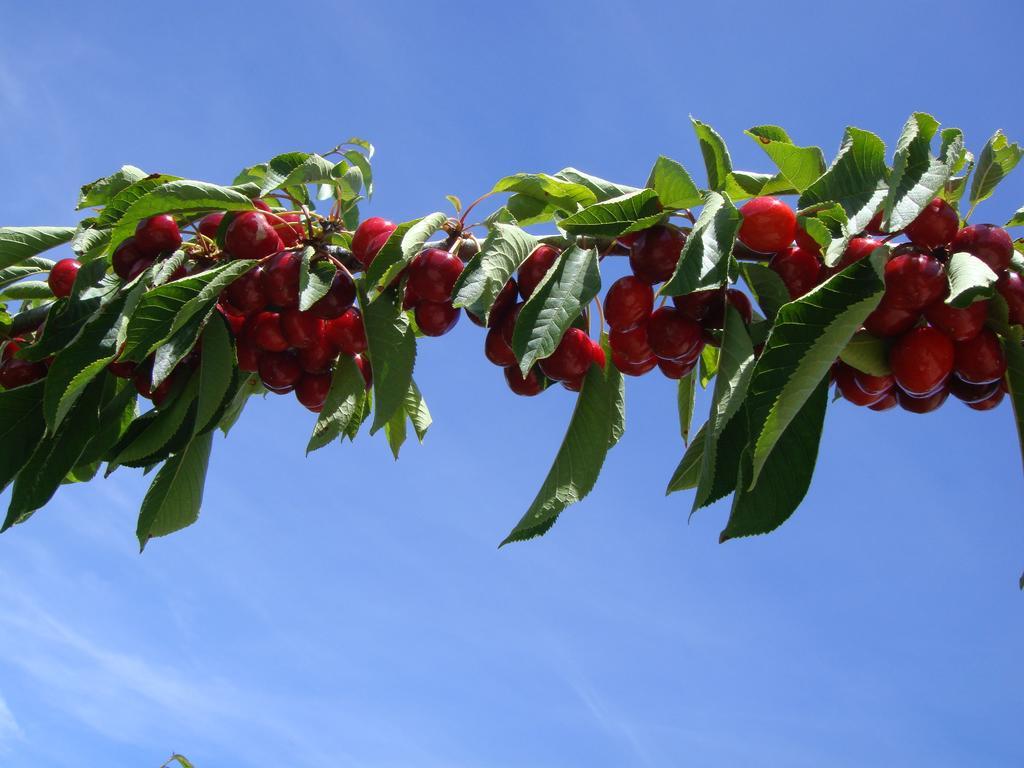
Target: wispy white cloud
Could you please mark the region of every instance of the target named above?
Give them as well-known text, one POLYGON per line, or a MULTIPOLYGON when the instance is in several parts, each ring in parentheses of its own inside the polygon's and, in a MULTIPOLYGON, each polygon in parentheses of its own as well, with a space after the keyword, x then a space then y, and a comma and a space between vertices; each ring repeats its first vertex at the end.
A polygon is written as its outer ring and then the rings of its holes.
POLYGON ((0 752, 7 751, 11 742, 23 738, 23 733, 8 705, 4 697, 0 694, 0 752))

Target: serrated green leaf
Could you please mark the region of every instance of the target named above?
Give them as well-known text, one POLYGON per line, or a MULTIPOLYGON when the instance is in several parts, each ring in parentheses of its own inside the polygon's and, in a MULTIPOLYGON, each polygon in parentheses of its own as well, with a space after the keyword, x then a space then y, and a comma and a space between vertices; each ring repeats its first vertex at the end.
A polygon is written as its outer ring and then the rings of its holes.
POLYGON ((684 295, 696 290, 716 286, 728 280, 733 246, 742 217, 728 196, 715 192, 709 192, 705 198, 705 204, 684 245, 673 276, 660 289, 659 294, 669 296, 684 295))
POLYGON ((1001 341, 1007 361, 1007 370, 1005 380, 1013 409, 1022 458, 1024 461, 1024 349, 1019 338, 1012 336, 1002 336, 1001 341))
POLYGON ((998 276, 989 266, 972 254, 965 252, 956 252, 951 255, 947 263, 946 268, 950 289, 949 294, 945 301, 948 305, 959 308, 965 308, 978 299, 990 298, 993 294, 998 276))
POLYGON ((147 176, 145 171, 130 165, 125 165, 112 174, 82 186, 76 209, 80 210, 84 208, 105 205, 118 193, 132 184, 147 176))
POLYGON ((614 425, 623 408, 624 396, 624 385, 621 373, 610 363, 604 371, 593 365, 586 376, 567 431, 554 462, 540 490, 527 512, 501 544, 525 540, 542 535, 554 524, 559 514, 568 506, 585 498, 595 484, 609 449, 616 440, 614 425))
POLYGON ((78 464, 87 464, 100 463, 122 437, 138 414, 138 394, 133 384, 129 381, 110 376, 105 379, 103 398, 100 405, 99 428, 90 438, 78 460, 78 464))
POLYGON ((706 168, 708 181, 708 190, 724 191, 728 177, 732 170, 732 162, 724 140, 711 126, 691 117, 692 126, 697 137, 706 168))
POLYGON ((0 291, 0 301, 47 299, 54 299, 53 293, 48 284, 45 280, 28 280, 22 282, 13 284, 0 291))
POLYGON ((896 145, 888 193, 884 204, 883 227, 888 231, 900 231, 914 220, 945 186, 964 150, 962 132, 957 129, 946 129, 941 132, 942 143, 938 157, 932 157, 931 144, 940 124, 930 115, 918 112, 909 118, 896 145))
MULTIPOLYGON (((548 210, 572 214, 581 207, 597 202, 597 197, 593 191, 583 184, 543 174, 520 173, 498 180, 491 192, 515 192, 519 201, 515 205, 520 208, 515 217, 522 223, 530 223, 529 219, 536 219, 542 216, 542 212, 548 210)), ((509 200, 511 209, 513 200, 509 200)))
POLYGON ((306 449, 307 454, 328 444, 343 434, 353 418, 357 416, 365 391, 365 383, 357 366, 351 357, 343 355, 338 362, 333 375, 330 389, 306 449))
POLYGON ((69 242, 75 234, 75 227, 0 227, 0 270, 23 262, 30 258, 59 245, 69 242))
POLYGON ((703 196, 690 175, 680 163, 664 156, 659 156, 650 172, 647 183, 647 187, 653 189, 664 207, 672 209, 685 209, 702 204, 703 196))
POLYGON ((1018 163, 1024 151, 1018 144, 1010 142, 1000 129, 987 142, 978 158, 970 191, 969 201, 972 209, 980 202, 990 197, 995 188, 1002 180, 1018 163))
POLYGON ((703 461, 707 424, 705 423, 699 429, 690 443, 672 476, 666 488, 666 495, 683 490, 695 489, 699 481, 703 461))
POLYGON ((802 192, 812 185, 826 170, 824 155, 819 147, 800 147, 795 145, 785 131, 778 126, 765 125, 753 127, 744 133, 752 137, 777 166, 781 175, 792 188, 798 192, 802 192))
POLYGON ((234 345, 226 321, 217 313, 212 317, 203 330, 200 365, 197 376, 198 380, 197 409, 195 421, 195 435, 215 429, 221 417, 237 383, 237 370, 234 363, 235 359, 234 345))
POLYGON ((842 361, 861 372, 874 376, 886 376, 892 373, 888 360, 888 342, 875 336, 864 330, 856 332, 839 356, 842 361))
POLYGON ((495 300, 506 283, 540 242, 536 237, 516 226, 496 222, 492 227, 480 250, 465 266, 454 287, 454 306, 462 307, 487 320, 495 300))
POLYGON ((260 196, 264 196, 273 191, 280 188, 313 183, 325 183, 331 180, 335 164, 319 155, 297 152, 293 152, 276 156, 268 162, 266 174, 260 186, 260 196))
POLYGON ((180 177, 163 174, 152 174, 136 181, 112 197, 106 204, 97 218, 96 227, 103 229, 111 229, 130 207, 138 200, 164 184, 173 181, 180 180, 180 177))
POLYGON ((412 260, 422 249, 431 236, 440 230, 448 219, 447 215, 441 212, 436 212, 426 217, 399 224, 374 258, 365 275, 365 283, 368 290, 376 290, 378 294, 371 294, 371 301, 377 297, 412 260))
POLYGON ((695 403, 696 385, 696 375, 695 370, 679 379, 677 387, 677 404, 681 436, 685 445, 689 443, 689 436, 692 424, 692 420, 695 403))
POLYGON ((375 410, 370 432, 375 434, 402 406, 411 381, 416 355, 416 339, 407 314, 401 309, 401 301, 395 290, 383 292, 377 301, 369 302, 361 295, 362 311, 368 346, 368 353, 372 368, 375 410))
POLYGON ((212 444, 213 432, 208 432, 203 435, 193 438, 184 449, 167 460, 154 479, 143 501, 137 525, 137 536, 142 550, 151 538, 166 535, 184 528, 197 521, 202 501, 206 474, 212 444))
POLYGON ((638 188, 609 181, 583 172, 571 167, 567 167, 553 175, 557 179, 580 185, 590 190, 598 202, 621 196, 638 191, 638 188))
POLYGON ((31 257, 19 264, 0 269, 0 288, 4 287, 28 277, 48 272, 54 265, 55 261, 42 257, 31 257))
POLYGON ((662 209, 657 193, 651 189, 643 189, 622 196, 595 203, 560 221, 559 227, 571 235, 585 235, 593 237, 614 237, 621 234, 647 229, 660 221, 663 216, 662 209))
POLYGON ((724 187, 721 191, 728 195, 734 200, 742 200, 760 196, 793 194, 797 192, 781 174, 771 174, 743 171, 733 171, 728 174, 724 187))
POLYGON ((422 443, 424 438, 432 423, 432 418, 426 403, 414 380, 411 383, 405 399, 404 410, 413 426, 419 442, 422 443))
POLYGON ((708 385, 717 373, 719 362, 719 348, 708 343, 702 351, 699 362, 700 385, 702 389, 706 389, 708 385))
POLYGON ((404 408, 399 408, 384 425, 385 436, 394 459, 398 460, 400 451, 407 438, 407 416, 404 408))
POLYGON ((131 437, 130 441, 120 446, 118 451, 110 462, 112 466, 138 464, 144 460, 150 463, 149 459, 166 448, 171 441, 183 430, 187 430, 190 435, 194 429, 199 378, 194 374, 167 406, 157 411, 142 422, 143 428, 131 437))
POLYGON ((1024 226, 1024 205, 1018 209, 1005 225, 1006 227, 1017 226, 1024 226))
POLYGON ((44 381, 38 381, 31 384, 7 390, 0 390, 0 490, 6 488, 28 461, 45 431, 45 423, 42 406, 43 402, 44 381))
POLYGON ((337 271, 333 264, 325 259, 314 261, 316 251, 311 245, 303 249, 299 281, 299 307, 300 311, 306 311, 327 294, 337 271))
POLYGON ((753 294, 757 304, 765 314, 766 318, 771 321, 775 318, 780 308, 791 300, 788 290, 781 278, 776 272, 767 265, 756 262, 745 262, 740 265, 740 271, 745 281, 753 294))
POLYGON ((574 245, 561 254, 549 270, 544 279, 521 308, 512 338, 512 348, 524 374, 538 361, 550 355, 561 341, 563 335, 583 308, 596 296, 601 284, 596 249, 583 249, 574 245))

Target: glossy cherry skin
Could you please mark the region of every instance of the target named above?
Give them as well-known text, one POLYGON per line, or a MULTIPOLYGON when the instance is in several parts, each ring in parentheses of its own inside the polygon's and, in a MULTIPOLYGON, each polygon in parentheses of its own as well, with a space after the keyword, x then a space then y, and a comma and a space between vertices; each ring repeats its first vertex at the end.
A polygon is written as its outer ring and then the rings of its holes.
POLYGON ((968 407, 977 411, 987 411, 996 408, 1003 400, 1006 391, 1000 387, 997 391, 987 398, 976 402, 967 403, 968 407))
POLYGON ((285 247, 292 247, 298 245, 302 240, 306 233, 302 221, 301 213, 293 212, 283 212, 275 214, 277 218, 270 219, 272 225, 285 247))
POLYGON ((1002 379, 1006 372, 1007 362, 998 336, 991 330, 986 328, 972 338, 955 344, 955 369, 958 376, 970 383, 981 384, 1002 379))
POLYGON ((256 266, 232 282, 226 290, 225 294, 228 302, 231 306, 244 314, 251 314, 265 309, 268 303, 263 284, 263 267, 256 266))
POLYGON ((114 360, 108 364, 107 369, 111 374, 119 378, 126 379, 132 378, 138 365, 133 361, 126 361, 114 360))
POLYGON ((932 392, 946 381, 954 368, 954 343, 945 334, 934 328, 925 326, 912 329, 896 340, 889 352, 889 363, 896 381, 900 388, 914 396, 923 396, 932 392))
POLYGON ((936 410, 943 405, 949 395, 949 388, 943 385, 934 392, 920 397, 914 396, 900 389, 896 389, 897 399, 900 407, 909 412, 920 414, 928 413, 936 410))
POLYGON ((1013 324, 1024 324, 1024 279, 1017 272, 1010 270, 1001 275, 997 283, 997 290, 1007 303, 1009 310, 1009 321, 1013 324))
POLYGON ((652 284, 666 281, 673 275, 687 237, 675 227, 656 225, 640 233, 630 249, 629 262, 634 275, 643 282, 652 284))
POLYGON ((417 325, 424 336, 437 337, 447 334, 457 323, 462 312, 457 308, 453 307, 450 301, 433 302, 424 300, 417 303, 415 310, 415 317, 417 325))
POLYGON ((895 385, 895 377, 891 374, 879 376, 869 374, 851 367, 853 374, 854 381, 861 390, 868 394, 876 394, 880 395, 889 392, 895 385))
POLYGON ((904 233, 912 243, 922 248, 930 250, 948 245, 955 237, 959 228, 959 217, 957 213, 950 205, 940 198, 934 198, 905 229, 904 233))
POLYGON ((280 326, 290 346, 296 348, 305 348, 317 343, 325 336, 325 325, 323 320, 309 312, 302 312, 295 308, 291 308, 280 312, 280 326))
POLYGON ((353 234, 351 248, 353 255, 362 263, 364 268, 369 266, 380 249, 396 228, 395 224, 380 217, 372 217, 361 222, 353 234))
POLYGON ((371 389, 373 382, 372 364, 366 355, 355 355, 353 359, 363 378, 367 390, 371 389))
POLYGON ((657 366, 666 377, 670 379, 677 380, 682 378, 690 373, 695 368, 700 355, 681 360, 668 360, 657 358, 657 366))
POLYGON ((651 349, 658 358, 669 360, 678 360, 691 357, 694 351, 702 345, 703 329, 697 322, 687 317, 673 307, 664 306, 653 312, 647 326, 647 338, 651 349))
POLYGON ((312 305, 309 311, 316 316, 325 319, 332 319, 338 317, 354 305, 356 292, 355 284, 351 276, 347 271, 339 269, 332 280, 328 293, 312 305))
POLYGON ((281 314, 271 311, 262 311, 252 316, 247 324, 246 334, 251 341, 262 350, 270 352, 282 352, 290 348, 290 344, 284 332, 281 321, 281 314))
POLYGON ((978 335, 984 326, 989 310, 988 301, 981 300, 973 303, 967 307, 962 309, 950 306, 941 301, 936 302, 925 309, 924 315, 927 321, 955 341, 964 341, 978 335))
POLYGON ((951 394, 961 401, 969 404, 979 402, 987 399, 1000 390, 1002 386, 1002 382, 998 380, 982 384, 978 384, 966 381, 955 373, 948 382, 951 394))
POLYGON ((892 307, 884 296, 877 308, 870 313, 864 322, 865 329, 875 336, 884 338, 901 335, 917 324, 920 318, 920 312, 892 307))
POLYGON ((647 321, 653 311, 654 293, 651 285, 633 276, 625 276, 615 281, 606 294, 604 309, 605 320, 611 330, 627 331, 647 321))
POLYGON ((69 297, 81 264, 76 258, 65 258, 56 262, 50 271, 47 282, 54 295, 58 298, 69 297))
POLYGON ((769 262, 770 268, 777 273, 787 288, 791 299, 795 299, 804 295, 817 286, 820 278, 822 265, 816 252, 799 247, 792 247, 775 254, 769 262))
POLYGON ((965 252, 970 253, 988 265, 992 270, 998 274, 1009 267, 1013 251, 1013 243, 1007 231, 1001 227, 990 224, 978 224, 965 227, 957 233, 950 246, 950 252, 965 252))
POLYGON ((544 244, 534 249, 518 269, 517 278, 518 291, 524 300, 530 296, 543 279, 561 253, 558 248, 544 244))
POLYGON ((258 369, 259 361, 263 351, 244 334, 236 340, 236 355, 239 369, 248 372, 256 372, 258 369))
POLYGON ((0 385, 7 389, 11 389, 29 384, 45 377, 47 372, 47 366, 41 362, 32 362, 16 358, 11 358, 0 364, 0 385))
POLYGON ((514 279, 510 279, 505 284, 495 299, 490 311, 487 322, 472 312, 466 310, 466 314, 473 323, 478 326, 492 328, 500 327, 509 313, 515 306, 519 296, 517 283, 514 279))
POLYGON ((298 305, 299 287, 299 280, 302 258, 296 251, 282 251, 275 254, 263 268, 262 279, 263 290, 268 305, 284 308, 298 305))
POLYGON ((794 236, 794 239, 798 248, 808 251, 819 257, 822 255, 822 246, 798 223, 794 236))
POLYGON ((511 366, 516 364, 516 358, 510 346, 504 339, 500 328, 490 328, 487 333, 485 339, 484 352, 487 359, 494 364, 500 367, 504 367, 511 366))
POLYGON ((227 309, 223 304, 218 304, 217 308, 221 315, 227 323, 232 337, 238 337, 242 332, 246 322, 246 317, 243 315, 235 314, 227 309))
POLYGON ((225 216, 225 212, 216 212, 207 215, 198 222, 197 229, 203 235, 215 241, 221 223, 225 216))
POLYGON ((305 373, 325 373, 329 372, 338 356, 338 351, 325 337, 321 337, 308 346, 298 349, 299 363, 305 373))
POLYGON ((658 358, 653 356, 646 360, 638 361, 634 362, 627 359, 613 349, 612 354, 612 361, 616 368, 624 374, 638 377, 644 375, 652 370, 657 364, 658 358))
POLYGON ((327 321, 326 328, 327 339, 342 352, 352 355, 359 354, 367 350, 367 339, 361 313, 357 308, 352 307, 337 318, 327 321))
POLYGON ((153 260, 145 256, 134 263, 129 270, 126 279, 129 283, 130 282, 147 270, 153 263, 153 260))
POLYGON ((283 242, 263 213, 259 211, 247 211, 236 216, 228 226, 225 235, 225 250, 237 259, 253 259, 258 260, 280 251, 284 248, 283 242))
POLYGON ((881 241, 865 237, 856 237, 851 239, 839 262, 833 269, 833 271, 840 271, 853 264, 869 256, 877 248, 883 244, 881 241))
POLYGON ((153 258, 164 252, 176 250, 181 244, 182 240, 178 226, 173 217, 167 214, 162 214, 142 220, 137 224, 134 237, 136 246, 143 255, 153 258))
POLYGON ((780 252, 792 243, 797 229, 796 213, 786 203, 776 198, 767 196, 751 199, 740 208, 742 219, 738 233, 738 239, 745 245, 755 251, 766 253, 780 252))
POLYGON ((685 295, 672 297, 673 303, 678 310, 688 317, 702 323, 714 305, 721 303, 720 292, 714 289, 708 289, 693 292, 685 295))
POLYGON ((297 400, 308 409, 314 412, 318 412, 322 409, 331 385, 331 374, 303 373, 301 377, 295 384, 295 392, 297 400))
POLYGON ((301 366, 295 354, 288 352, 266 352, 261 357, 259 362, 258 371, 261 379, 266 386, 272 389, 278 390, 294 386, 303 375, 301 366))
POLYGON ((430 248, 422 251, 413 259, 408 268, 408 286, 420 300, 435 302, 447 302, 451 300, 451 294, 457 280, 463 269, 463 263, 458 257, 443 249, 437 248, 430 248))
POLYGON ((140 261, 146 259, 143 253, 136 247, 135 238, 129 237, 120 244, 114 252, 112 256, 112 266, 115 273, 124 280, 130 280, 129 276, 135 264, 140 261))
POLYGON ((609 343, 614 355, 630 363, 639 364, 652 361, 655 356, 654 352, 649 343, 646 325, 641 325, 627 331, 612 331, 609 335, 609 343))
POLYGON ((500 326, 502 336, 506 343, 511 347, 515 327, 519 314, 525 302, 520 302, 514 306, 500 326))
POLYGON ((884 411, 889 410, 897 406, 898 402, 898 393, 896 387, 882 395, 878 401, 868 406, 871 411, 884 411))
POLYGON ((892 307, 912 311, 921 310, 931 304, 944 298, 949 290, 944 265, 929 254, 918 252, 905 252, 893 257, 885 266, 885 301, 892 307))
POLYGON ((836 385, 842 397, 855 405, 862 406, 867 406, 875 404, 886 394, 888 390, 880 392, 866 392, 858 383, 856 377, 856 371, 851 367, 839 361, 833 368, 833 374, 836 385))
POLYGON ((543 378, 538 374, 536 367, 532 368, 524 378, 521 373, 517 365, 510 365, 504 369, 504 374, 507 384, 511 391, 520 396, 537 396, 544 388, 543 378))
MULTIPOLYGON (((738 311, 744 323, 749 325, 752 319, 752 306, 750 300, 742 291, 730 288, 725 292, 725 300, 738 311)), ((720 329, 724 327, 725 315, 725 304, 716 298, 716 301, 711 302, 703 319, 703 326, 707 329, 720 329)))
POLYGON ((541 370, 547 377, 557 381, 569 381, 577 379, 585 374, 592 362, 592 342, 585 332, 578 328, 570 327, 563 336, 561 341, 552 354, 539 363, 541 370))

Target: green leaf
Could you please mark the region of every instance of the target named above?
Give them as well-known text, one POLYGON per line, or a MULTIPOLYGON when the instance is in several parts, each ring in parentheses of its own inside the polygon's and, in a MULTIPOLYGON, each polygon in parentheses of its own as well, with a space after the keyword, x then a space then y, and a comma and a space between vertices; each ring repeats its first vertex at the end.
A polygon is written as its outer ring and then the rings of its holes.
POLYGON ((99 406, 103 389, 102 379, 91 383, 55 432, 37 443, 34 450, 15 480, 6 518, 0 530, 1 532, 25 520, 50 500, 64 479, 76 465, 90 439, 99 427, 99 406))
POLYGON ((861 372, 874 376, 886 376, 892 373, 888 360, 888 349, 889 345, 886 340, 878 338, 866 331, 857 331, 839 355, 841 360, 861 372))
POLYGON ((303 249, 299 281, 299 310, 305 311, 322 298, 327 295, 337 270, 331 262, 325 259, 313 261, 316 251, 311 245, 303 249))
POLYGON ((656 192, 651 189, 645 189, 591 205, 561 221, 558 226, 570 235, 585 235, 593 237, 614 237, 621 234, 642 230, 654 225, 663 217, 662 208, 656 192))
POLYGON ((732 162, 724 140, 712 127, 691 117, 691 122, 698 140, 707 172, 708 188, 714 191, 724 191, 728 177, 732 170, 732 162))
POLYGON ((753 465, 749 480, 756 483, 776 443, 818 385, 826 376, 830 367, 880 300, 884 290, 882 270, 889 253, 888 246, 881 246, 868 258, 855 263, 799 299, 781 308, 764 350, 756 364, 748 392, 749 422, 755 443, 752 457, 753 465))
POLYGON ((195 434, 200 434, 215 429, 226 408, 227 403, 238 383, 234 346, 226 321, 217 313, 212 317, 203 330, 200 366, 198 372, 198 396, 195 423, 195 434))
POLYGON ((951 255, 946 266, 950 289, 949 295, 944 302, 948 305, 959 308, 965 308, 978 299, 990 298, 993 294, 998 276, 989 266, 972 254, 965 252, 956 252, 951 255))
POLYGON ((432 418, 425 401, 415 382, 411 381, 410 386, 405 399, 404 410, 413 426, 419 442, 422 443, 424 438, 432 423, 432 418))
POLYGON ((972 208, 982 201, 990 197, 995 188, 1016 165, 1024 154, 1024 150, 1017 143, 1010 143, 1000 129, 989 140, 984 147, 978 159, 970 191, 969 199, 972 208))
POLYGON ((721 542, 738 537, 766 533, 776 528, 787 520, 804 498, 809 487, 816 461, 828 398, 828 380, 822 380, 813 390, 785 429, 764 466, 759 479, 752 488, 748 488, 747 480, 751 472, 750 449, 745 453, 740 467, 739 478, 728 522, 720 537, 721 542))
POLYGON ((1024 205, 1015 212, 1015 213, 1006 224, 1005 227, 1018 226, 1024 226, 1024 205))
POLYGON ((118 193, 132 184, 146 177, 145 171, 130 165, 125 165, 113 174, 82 186, 76 209, 80 210, 87 207, 93 207, 107 204, 118 193))
POLYGON ((0 227, 0 269, 24 262, 30 258, 59 245, 69 242, 75 233, 75 227, 0 227))
POLYGON ((707 427, 705 422, 699 429, 689 445, 671 478, 666 489, 666 495, 683 490, 695 489, 699 482, 702 467, 707 427))
POLYGON ((142 551, 150 539, 180 530, 194 523, 198 518, 202 500, 206 474, 214 432, 209 432, 191 440, 183 450, 170 458, 158 472, 143 501, 137 525, 137 535, 142 551))
POLYGON ((25 386, 0 391, 0 491, 5 488, 25 465, 45 432, 45 421, 43 417, 42 402, 44 386, 43 380, 25 386))
POLYGON ((384 425, 385 435, 394 459, 398 460, 401 447, 404 445, 407 436, 406 413, 403 407, 396 411, 384 425))
POLYGON ((621 373, 610 363, 605 370, 592 366, 586 376, 566 434, 553 464, 539 492, 527 512, 501 544, 525 540, 542 535, 552 526, 561 512, 571 504, 581 500, 593 489, 608 451, 616 439, 615 424, 623 409, 624 385, 621 373))
POLYGON ((791 300, 788 290, 779 275, 767 265, 756 262, 745 262, 740 265, 740 270, 758 305, 770 321, 774 320, 780 308, 791 300))
POLYGON ((384 292, 378 300, 369 303, 361 296, 363 320, 368 344, 368 353, 373 373, 373 389, 376 406, 370 432, 374 433, 384 426, 397 410, 402 408, 412 377, 416 354, 416 339, 407 314, 403 310, 396 290, 384 292))
POLYGON ((719 362, 719 349, 713 345, 707 344, 702 351, 699 362, 700 382, 702 389, 706 389, 710 382, 717 373, 719 362))
POLYGON ((119 448, 115 456, 110 462, 111 468, 121 465, 150 464, 159 459, 152 458, 160 455, 162 451, 170 452, 166 448, 180 433, 187 432, 190 436, 194 429, 196 409, 195 404, 198 391, 198 376, 193 375, 181 391, 168 405, 137 421, 140 428, 133 428, 134 433, 119 448))
POLYGON ((338 362, 333 375, 330 389, 306 449, 306 455, 328 444, 343 434, 350 423, 357 414, 365 393, 365 383, 354 359, 344 354, 338 362))
POLYGON ((1022 455, 1024 461, 1024 348, 1018 335, 1000 337, 1007 361, 1006 383, 1013 409, 1022 455))
POLYGON ((713 287, 724 283, 729 277, 731 254, 742 216, 727 195, 711 192, 706 195, 704 206, 683 248, 674 273, 659 291, 660 295, 684 295, 699 289, 713 287))
POLYGON ((311 183, 325 183, 331 180, 335 164, 316 154, 295 152, 279 155, 269 161, 267 171, 260 188, 260 197, 280 188, 311 183))
MULTIPOLYGON (((400 224, 391 235, 374 258, 365 275, 365 283, 368 288, 382 292, 422 249, 431 236, 442 228, 448 217, 443 212, 436 212, 428 216, 400 224)), ((371 300, 375 299, 377 295, 371 295, 371 300)))
POLYGON ((53 266, 55 262, 49 259, 42 257, 31 257, 19 264, 0 269, 0 288, 22 280, 24 278, 48 272, 53 266))
MULTIPOLYGON (((638 188, 630 186, 617 184, 588 174, 571 167, 567 167, 555 174, 556 179, 580 185, 590 190, 598 202, 636 192, 638 188)), ((582 204, 589 205, 590 201, 582 204)))
POLYGON ((53 293, 48 284, 45 280, 29 280, 11 285, 0 291, 0 301, 23 300, 33 300, 38 299, 45 300, 54 298, 53 293))
POLYGON ((785 131, 776 125, 754 126, 745 133, 755 140, 777 166, 781 175, 791 187, 798 192, 802 192, 812 185, 825 171, 825 160, 822 150, 818 147, 800 147, 795 145, 785 131))
POLYGON ((781 174, 768 174, 744 171, 732 171, 728 175, 722 192, 728 195, 734 200, 746 199, 766 195, 793 194, 797 192, 781 174))
POLYGON ((930 115, 918 112, 911 116, 904 127, 896 146, 888 192, 884 206, 883 227, 888 231, 900 231, 914 220, 945 186, 964 150, 963 135, 959 129, 946 129, 941 132, 941 149, 937 158, 931 155, 931 143, 940 123, 930 115))
POLYGON ((534 201, 539 211, 548 208, 570 214, 576 212, 579 208, 597 202, 598 198, 592 190, 580 183, 543 174, 520 173, 498 180, 491 192, 514 192, 523 198, 534 201))
POLYGON ((111 376, 105 379, 103 399, 100 406, 99 429, 90 438, 78 460, 78 465, 98 463, 106 457, 121 438, 138 414, 137 391, 131 382, 111 376))
POLYGON ((664 207, 672 209, 685 209, 702 204, 703 196, 690 175, 681 164, 664 156, 659 156, 652 169, 648 179, 647 186, 655 191, 664 207))
POLYGON ((524 374, 539 360, 548 357, 560 342, 565 332, 587 304, 595 297, 601 285, 596 249, 583 249, 575 245, 562 253, 521 309, 513 332, 512 347, 524 374))
POLYGON ((180 177, 162 174, 154 174, 139 180, 117 193, 104 207, 97 219, 96 225, 100 228, 111 229, 130 207, 138 200, 164 184, 173 181, 180 180, 180 177))
POLYGON ((689 437, 695 403, 696 385, 696 377, 695 370, 679 379, 677 389, 677 401, 680 429, 680 433, 685 445, 689 443, 689 437))
POLYGON ((454 290, 454 306, 463 307, 486 321, 496 298, 506 283, 540 242, 536 237, 513 225, 500 223, 494 223, 480 250, 467 264, 457 280, 454 290))

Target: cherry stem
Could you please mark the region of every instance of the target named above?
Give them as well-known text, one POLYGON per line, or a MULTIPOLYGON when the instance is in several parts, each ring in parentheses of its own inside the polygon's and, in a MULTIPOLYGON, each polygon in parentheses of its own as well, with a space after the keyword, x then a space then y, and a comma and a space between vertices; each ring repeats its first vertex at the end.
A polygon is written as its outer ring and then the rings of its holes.
MULTIPOLYGON (((602 304, 599 298, 595 295, 594 301, 598 318, 598 336, 603 333, 605 322, 602 304)), ((588 335, 590 331, 589 318, 588 318, 588 335)))
POLYGON ((460 226, 464 225, 468 214, 473 210, 475 206, 495 193, 493 190, 479 197, 471 203, 464 210, 459 220, 460 226))

